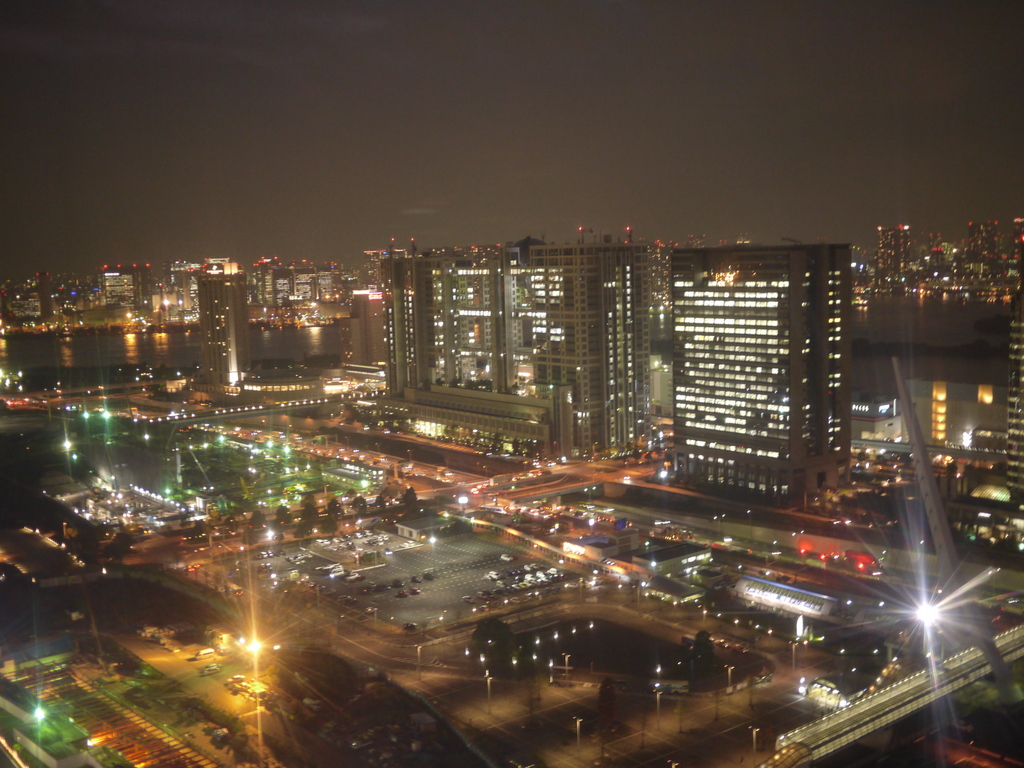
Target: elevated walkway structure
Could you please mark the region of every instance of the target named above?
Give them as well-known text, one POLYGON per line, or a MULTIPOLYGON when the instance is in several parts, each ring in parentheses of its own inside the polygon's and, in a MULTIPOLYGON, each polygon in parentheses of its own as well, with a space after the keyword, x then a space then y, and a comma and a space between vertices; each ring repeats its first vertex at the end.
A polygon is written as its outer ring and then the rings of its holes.
MULTIPOLYGON (((932 669, 920 671, 874 693, 867 695, 848 706, 811 723, 779 736, 776 743, 777 753, 761 764, 761 768, 775 768, 805 766, 849 746, 873 732, 886 727, 931 704, 942 697, 984 677, 992 671, 983 649, 972 647, 935 665, 932 669)), ((1008 662, 1024 657, 1024 624, 997 636, 994 642, 1003 659, 1008 662)))
POLYGON ((564 475, 558 480, 534 487, 526 486, 521 486, 513 490, 507 490, 499 491, 500 496, 511 500, 519 504, 526 504, 532 502, 545 500, 552 497, 591 490, 602 486, 604 481, 577 475, 564 475))
POLYGON ((234 419, 272 414, 303 409, 317 408, 332 402, 340 402, 340 396, 280 402, 276 403, 229 406, 157 416, 140 415, 132 418, 134 423, 165 424, 179 425, 210 422, 228 419, 234 419))

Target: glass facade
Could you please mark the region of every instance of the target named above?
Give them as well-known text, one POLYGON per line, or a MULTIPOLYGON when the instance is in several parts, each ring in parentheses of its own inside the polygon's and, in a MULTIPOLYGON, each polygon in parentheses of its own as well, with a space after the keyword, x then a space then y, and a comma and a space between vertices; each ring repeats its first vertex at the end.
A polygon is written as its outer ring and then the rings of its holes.
POLYGON ((738 245, 732 248, 680 250, 673 254, 674 417, 678 468, 685 479, 698 483, 732 487, 781 500, 837 485, 850 455, 849 394, 844 373, 849 361, 849 343, 845 336, 850 290, 850 258, 846 246, 799 246, 769 249, 738 245))

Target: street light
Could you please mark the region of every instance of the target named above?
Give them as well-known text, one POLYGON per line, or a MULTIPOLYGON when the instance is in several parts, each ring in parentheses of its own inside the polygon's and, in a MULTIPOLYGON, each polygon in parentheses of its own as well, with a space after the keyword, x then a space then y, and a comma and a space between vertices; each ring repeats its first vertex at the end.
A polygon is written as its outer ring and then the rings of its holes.
POLYGON ((659 689, 656 693, 657 722, 657 730, 660 731, 661 730, 660 709, 660 704, 661 698, 663 691, 659 689))
POLYGON ((417 644, 416 648, 417 652, 417 679, 420 680, 422 679, 421 672, 421 655, 422 645, 417 644))
POLYGON ((732 687, 732 672, 734 668, 732 665, 726 665, 727 670, 728 680, 727 687, 732 687))
POLYGON ((574 717, 576 728, 577 752, 579 758, 581 751, 581 727, 582 717, 574 717))
POLYGON ((491 682, 493 678, 487 673, 485 677, 487 688, 487 694, 488 714, 491 714, 491 682))
POLYGON ((554 663, 553 659, 549 659, 549 684, 553 684, 553 671, 554 663))
MULTIPOLYGON (((260 694, 259 686, 255 686, 256 690, 256 707, 258 750, 260 761, 262 764, 264 755, 263 744, 262 719, 262 700, 260 694)), ((258 681, 259 673, 259 655, 262 645, 259 640, 254 638, 248 645, 247 648, 253 655, 253 677, 254 681, 258 681)))
POLYGON ((761 728, 756 727, 752 727, 752 746, 753 752, 756 756, 757 750, 757 734, 761 728))

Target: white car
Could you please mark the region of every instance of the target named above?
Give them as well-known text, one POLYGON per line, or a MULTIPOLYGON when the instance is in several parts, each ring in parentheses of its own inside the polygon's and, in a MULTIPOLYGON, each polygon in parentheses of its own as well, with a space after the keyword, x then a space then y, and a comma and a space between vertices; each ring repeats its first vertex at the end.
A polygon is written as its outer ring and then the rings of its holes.
POLYGON ((505 562, 509 562, 513 560, 514 559, 512 555, 505 553, 500 556, 500 559, 505 562))

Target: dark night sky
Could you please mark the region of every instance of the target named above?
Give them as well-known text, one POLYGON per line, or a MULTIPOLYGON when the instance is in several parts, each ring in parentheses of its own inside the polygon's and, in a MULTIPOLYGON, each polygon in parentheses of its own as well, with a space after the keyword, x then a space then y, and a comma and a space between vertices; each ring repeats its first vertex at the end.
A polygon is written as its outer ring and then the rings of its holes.
POLYGON ((681 239, 691 232, 732 239, 746 232, 757 242, 824 239, 873 246, 875 225, 910 223, 917 232, 938 229, 950 239, 965 237, 968 219, 1005 219, 1024 214, 1024 2, 1015 1, 779 2, 584 0, 386 0, 314 3, 303 0, 99 0, 6 2, 0 10, 0 276, 120 262, 227 255, 247 262, 260 256, 352 260, 363 250, 413 236, 424 246, 504 241, 529 235, 571 239, 578 224, 614 234, 629 223, 642 238, 681 239))

